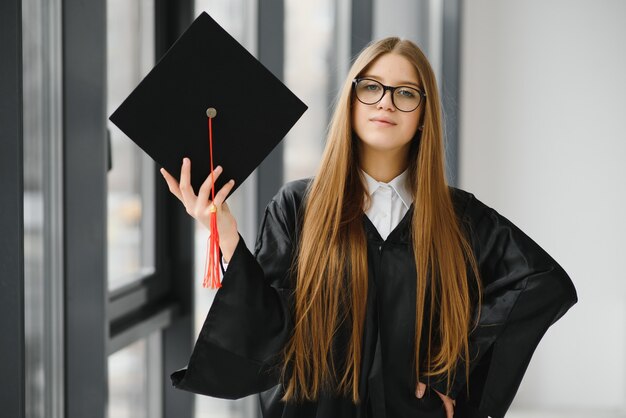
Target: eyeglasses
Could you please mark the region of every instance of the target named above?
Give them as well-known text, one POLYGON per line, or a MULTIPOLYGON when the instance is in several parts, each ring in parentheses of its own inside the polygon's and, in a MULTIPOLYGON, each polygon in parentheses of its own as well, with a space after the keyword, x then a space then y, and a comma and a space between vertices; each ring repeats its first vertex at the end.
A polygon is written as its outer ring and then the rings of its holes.
POLYGON ((405 112, 411 112, 418 108, 421 103, 426 98, 426 94, 418 89, 407 86, 397 86, 395 87, 387 86, 375 80, 367 78, 358 78, 353 80, 353 86, 358 100, 362 103, 368 105, 372 105, 378 103, 384 96, 388 89, 391 93, 392 104, 400 111, 405 112))

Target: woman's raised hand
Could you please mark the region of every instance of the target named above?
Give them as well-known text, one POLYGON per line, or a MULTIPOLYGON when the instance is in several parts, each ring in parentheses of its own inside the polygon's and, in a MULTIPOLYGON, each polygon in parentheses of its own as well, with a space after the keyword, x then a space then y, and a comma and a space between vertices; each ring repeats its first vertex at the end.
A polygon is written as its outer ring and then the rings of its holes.
MULTIPOLYGON (((439 396, 442 399, 446 413, 446 418, 453 418, 454 414, 454 409, 456 402, 455 400, 441 393, 435 389, 433 389, 439 396)), ((425 392, 426 388, 426 384, 422 383, 423 382, 418 382, 416 390, 416 397, 421 399, 425 392)))
MULTIPOLYGON (((191 160, 184 158, 181 170, 180 183, 163 168, 159 171, 164 177, 171 193, 175 195, 183 204, 188 214, 204 225, 208 230, 210 226, 210 208, 213 203, 217 209, 217 222, 220 248, 225 261, 229 262, 238 242, 239 238, 236 221, 224 200, 232 189, 234 185, 234 180, 230 180, 215 195, 214 201, 209 200, 213 179, 211 173, 200 187, 198 195, 196 196, 190 181, 191 160)), ((214 176, 216 180, 222 172, 222 166, 217 166, 214 171, 214 176)))

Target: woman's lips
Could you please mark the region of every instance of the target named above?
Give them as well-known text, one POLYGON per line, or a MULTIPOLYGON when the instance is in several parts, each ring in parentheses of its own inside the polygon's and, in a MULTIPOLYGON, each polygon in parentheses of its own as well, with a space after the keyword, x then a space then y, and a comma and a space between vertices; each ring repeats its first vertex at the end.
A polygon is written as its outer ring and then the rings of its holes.
POLYGON ((378 126, 388 127, 393 126, 397 125, 395 123, 389 120, 382 118, 373 118, 369 120, 378 126))

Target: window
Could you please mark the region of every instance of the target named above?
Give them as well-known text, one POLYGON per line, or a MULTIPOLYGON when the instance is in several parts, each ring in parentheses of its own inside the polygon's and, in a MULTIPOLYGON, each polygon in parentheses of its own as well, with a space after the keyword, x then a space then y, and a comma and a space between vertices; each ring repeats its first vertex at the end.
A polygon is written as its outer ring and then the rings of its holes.
POLYGON ((329 116, 330 104, 334 98, 333 81, 338 68, 333 68, 335 49, 335 16, 336 0, 322 0, 314 2, 304 2, 296 0, 288 0, 284 3, 286 7, 285 44, 285 82, 309 107, 307 111, 289 133, 284 142, 284 182, 314 175, 319 163, 325 143, 325 138, 329 116))
POLYGON ((153 418, 161 416, 160 380, 162 376, 161 369, 161 346, 160 341, 161 333, 157 331, 147 338, 141 339, 133 343, 109 356, 108 367, 109 402, 108 413, 108 418, 153 418))
MULTIPOLYGON (((109 121, 107 125, 110 137, 110 158, 112 166, 108 174, 107 223, 108 247, 108 290, 115 290, 140 279, 154 272, 154 187, 154 163, 135 143, 130 140, 114 125, 109 121)), ((112 113, 152 67, 154 63, 154 0, 137 0, 133 1, 107 0, 107 115, 112 113)))

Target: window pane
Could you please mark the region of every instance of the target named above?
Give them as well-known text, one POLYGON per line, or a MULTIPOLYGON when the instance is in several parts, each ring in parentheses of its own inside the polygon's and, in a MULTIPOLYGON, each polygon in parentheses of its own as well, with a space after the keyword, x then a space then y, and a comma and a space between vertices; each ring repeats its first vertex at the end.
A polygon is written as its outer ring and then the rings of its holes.
POLYGON ((147 349, 145 340, 141 340, 109 356, 108 365, 109 403, 108 416, 111 418, 148 418, 146 408, 148 400, 146 367, 147 349))
MULTIPOLYGON (((108 282, 110 291, 142 277, 154 271, 154 164, 148 156, 109 121, 108 128, 110 136, 112 169, 108 174, 108 282)), ((152 67, 154 63, 154 0, 107 0, 107 114, 110 115, 136 86, 152 67)))
POLYGON ((63 168, 61 163, 63 150, 62 111, 62 73, 61 68, 62 48, 61 2, 40 2, 26 1, 22 3, 23 97, 23 195, 24 307, 24 378, 25 418, 57 418, 63 416, 64 383, 63 379, 64 361, 64 283, 63 190, 63 168))
POLYGON ((138 341, 110 355, 108 361, 108 385, 109 391, 108 418, 158 418, 162 416, 162 369, 161 332, 157 331, 146 338, 138 341))
POLYGON ((335 18, 335 0, 321 0, 313 2, 305 2, 297 0, 288 0, 284 3, 286 8, 285 29, 285 84, 309 106, 307 111, 289 133, 284 142, 284 182, 314 175, 319 163, 324 144, 326 130, 328 122, 332 71, 331 63, 334 52, 333 34, 335 18))

